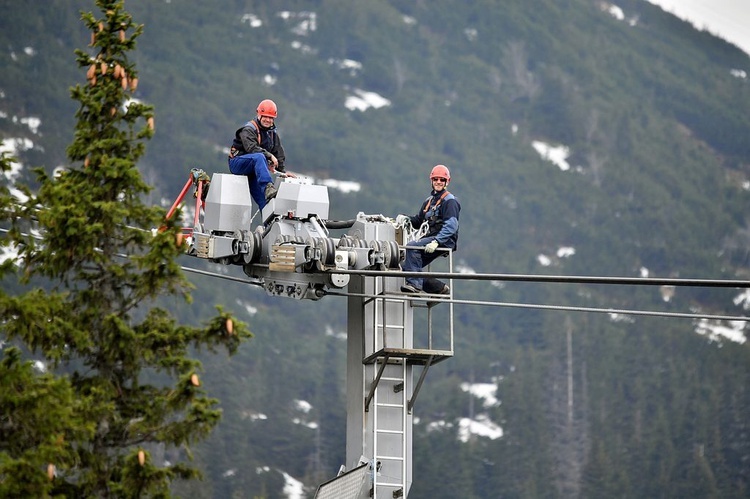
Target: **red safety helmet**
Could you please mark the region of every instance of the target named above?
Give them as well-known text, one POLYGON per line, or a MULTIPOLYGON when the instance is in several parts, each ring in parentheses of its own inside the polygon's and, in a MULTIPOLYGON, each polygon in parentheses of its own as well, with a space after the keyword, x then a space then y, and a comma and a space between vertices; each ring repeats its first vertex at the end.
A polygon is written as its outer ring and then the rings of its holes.
POLYGON ((265 99, 258 104, 257 111, 258 116, 265 116, 270 117, 275 119, 277 116, 277 107, 274 101, 269 99, 265 99))
POLYGON ((445 166, 440 164, 433 167, 430 174, 430 181, 434 178, 447 178, 446 186, 451 178, 449 169, 445 166))

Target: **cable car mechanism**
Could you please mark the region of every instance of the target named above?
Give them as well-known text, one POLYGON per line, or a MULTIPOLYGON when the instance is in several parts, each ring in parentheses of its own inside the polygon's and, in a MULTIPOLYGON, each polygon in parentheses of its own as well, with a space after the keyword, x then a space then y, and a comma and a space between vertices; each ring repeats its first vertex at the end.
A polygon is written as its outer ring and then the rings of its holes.
POLYGON ((192 169, 189 178, 166 217, 171 217, 191 186, 195 186, 196 204, 192 228, 183 228, 187 254, 221 264, 242 266, 244 273, 262 285, 269 295, 318 300, 326 294, 326 288, 344 288, 349 282, 349 274, 337 274, 335 270, 398 270, 405 254, 404 245, 409 236, 407 227, 398 227, 393 220, 382 215, 367 215, 361 212, 352 221, 328 221, 329 211, 328 187, 316 185, 308 178, 278 176, 275 180, 277 195, 260 211, 261 221, 252 231, 252 201, 246 176, 216 173, 210 179, 203 170, 192 169), (337 238, 331 236, 330 229, 348 229, 346 233, 337 238), (375 234, 377 239, 365 239, 363 234, 375 234))

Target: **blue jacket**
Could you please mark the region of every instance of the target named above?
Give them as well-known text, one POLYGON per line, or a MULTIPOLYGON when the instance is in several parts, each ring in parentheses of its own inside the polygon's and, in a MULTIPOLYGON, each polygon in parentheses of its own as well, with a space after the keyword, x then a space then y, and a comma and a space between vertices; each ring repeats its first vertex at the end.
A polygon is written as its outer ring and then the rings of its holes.
POLYGON ((457 198, 452 194, 446 190, 438 192, 433 190, 430 196, 423 202, 417 215, 410 217, 412 226, 417 228, 421 226, 424 221, 428 222, 429 229, 426 238, 435 238, 440 246, 456 250, 459 232, 459 216, 461 207, 457 198))

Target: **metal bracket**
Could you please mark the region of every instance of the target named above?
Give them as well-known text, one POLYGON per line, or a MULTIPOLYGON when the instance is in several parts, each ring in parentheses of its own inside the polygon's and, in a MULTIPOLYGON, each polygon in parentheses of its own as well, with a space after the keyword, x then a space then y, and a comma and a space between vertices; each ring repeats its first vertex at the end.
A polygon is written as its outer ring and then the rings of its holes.
POLYGON ((369 412, 369 405, 373 397, 380 380, 390 357, 389 354, 386 354, 382 363, 378 370, 377 376, 375 378, 372 383, 368 394, 365 400, 364 408, 365 412, 369 412))
POLYGON ((413 407, 417 396, 421 388, 421 386, 426 376, 428 370, 431 364, 434 357, 433 355, 430 355, 427 360, 418 380, 417 384, 415 386, 414 392, 408 403, 408 413, 412 414, 413 407))

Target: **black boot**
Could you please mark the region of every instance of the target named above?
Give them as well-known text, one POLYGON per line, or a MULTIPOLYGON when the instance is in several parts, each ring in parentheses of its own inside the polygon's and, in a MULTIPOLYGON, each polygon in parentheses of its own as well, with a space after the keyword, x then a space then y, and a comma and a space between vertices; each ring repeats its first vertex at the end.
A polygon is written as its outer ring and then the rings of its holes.
POLYGON ((450 288, 445 284, 439 280, 434 278, 425 278, 423 282, 423 289, 426 293, 433 294, 450 294, 450 288))
POLYGON ((277 189, 275 187, 273 183, 269 183, 266 185, 265 192, 265 200, 268 201, 276 197, 277 193, 277 189))

